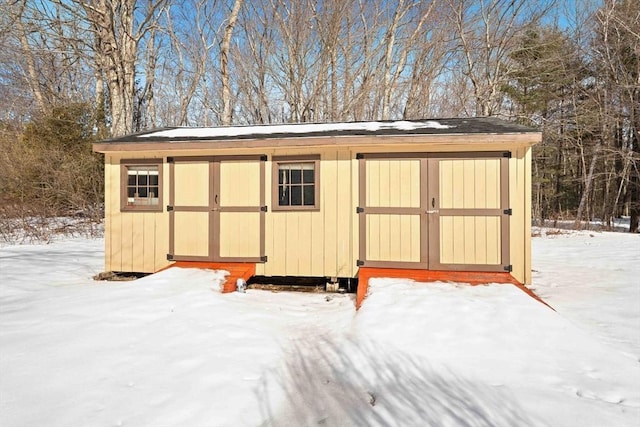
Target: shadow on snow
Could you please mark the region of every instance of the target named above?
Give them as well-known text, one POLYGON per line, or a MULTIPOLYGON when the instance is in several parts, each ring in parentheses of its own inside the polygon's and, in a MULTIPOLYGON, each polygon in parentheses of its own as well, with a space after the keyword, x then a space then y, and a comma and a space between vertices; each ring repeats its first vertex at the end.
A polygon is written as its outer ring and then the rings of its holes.
POLYGON ((460 378, 445 369, 435 370, 423 360, 376 344, 370 341, 364 343, 354 339, 336 339, 315 336, 291 341, 284 349, 285 358, 280 366, 272 368, 264 375, 256 393, 264 422, 262 426, 312 425, 345 426, 367 425, 430 426, 527 426, 540 425, 540 421, 532 421, 511 397, 492 387, 460 378))

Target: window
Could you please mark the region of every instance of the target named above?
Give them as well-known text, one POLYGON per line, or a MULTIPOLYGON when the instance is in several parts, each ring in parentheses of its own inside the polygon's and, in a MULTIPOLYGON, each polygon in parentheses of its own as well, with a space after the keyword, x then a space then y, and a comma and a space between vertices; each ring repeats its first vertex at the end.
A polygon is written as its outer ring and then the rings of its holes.
POLYGON ((121 162, 122 173, 121 176, 121 210, 152 211, 162 211, 162 160, 129 160, 121 162))
POLYGON ((310 156, 308 157, 274 157, 273 162, 273 210, 315 210, 319 209, 319 156, 310 156))

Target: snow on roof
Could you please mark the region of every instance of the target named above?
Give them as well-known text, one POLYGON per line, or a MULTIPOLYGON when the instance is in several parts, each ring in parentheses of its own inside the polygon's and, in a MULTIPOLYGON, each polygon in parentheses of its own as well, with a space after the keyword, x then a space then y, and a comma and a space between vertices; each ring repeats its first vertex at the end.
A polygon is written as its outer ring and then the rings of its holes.
POLYGON ((236 137, 250 135, 295 134, 306 134, 347 131, 361 131, 374 132, 386 129, 392 129, 406 131, 429 128, 434 129, 448 129, 455 126, 446 125, 434 120, 427 121, 357 122, 345 123, 305 124, 292 124, 245 126, 211 127, 181 127, 139 135, 140 138, 209 138, 236 137))

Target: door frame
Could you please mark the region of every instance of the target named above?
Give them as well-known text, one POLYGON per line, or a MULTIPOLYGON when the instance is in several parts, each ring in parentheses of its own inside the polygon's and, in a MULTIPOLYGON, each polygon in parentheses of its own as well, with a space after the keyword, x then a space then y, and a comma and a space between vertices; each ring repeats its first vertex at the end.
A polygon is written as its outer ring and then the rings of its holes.
POLYGON ((357 266, 380 268, 422 269, 435 270, 493 272, 512 271, 509 262, 509 235, 511 210, 509 206, 509 167, 510 151, 478 151, 474 152, 436 152, 432 153, 418 152, 394 153, 360 153, 356 155, 359 171, 359 191, 357 212, 359 216, 359 255, 357 266), (484 159, 500 159, 500 207, 493 209, 441 209, 439 193, 439 161, 453 159, 484 159), (444 264, 440 262, 440 216, 475 216, 500 216, 500 253, 501 259, 499 264, 444 264), (374 208, 366 206, 366 163, 367 159, 390 160, 420 160, 420 208, 374 208), (366 218, 367 214, 391 214, 420 215, 420 262, 372 261, 366 259, 367 243, 366 218), (431 201, 436 201, 433 206, 429 206, 431 201))
POLYGON ((228 262, 266 262, 265 247, 265 226, 267 209, 265 191, 265 166, 267 155, 259 155, 197 156, 184 156, 166 157, 169 165, 169 203, 166 208, 169 214, 169 252, 166 257, 170 261, 228 262), (260 214, 260 257, 220 257, 220 212, 255 212, 260 214), (259 161, 260 201, 260 206, 220 207, 220 164, 225 161, 259 161), (175 206, 175 162, 209 162, 209 185, 208 206, 175 206), (208 212, 209 234, 207 238, 209 251, 207 256, 175 255, 175 212, 208 212))

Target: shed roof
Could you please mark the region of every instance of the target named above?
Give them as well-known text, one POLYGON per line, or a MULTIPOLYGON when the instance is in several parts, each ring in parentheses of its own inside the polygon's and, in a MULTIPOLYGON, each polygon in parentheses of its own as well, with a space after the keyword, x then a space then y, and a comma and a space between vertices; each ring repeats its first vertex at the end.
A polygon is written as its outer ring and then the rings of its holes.
POLYGON ((269 140, 277 140, 350 136, 371 137, 467 135, 541 134, 538 130, 511 122, 492 117, 479 117, 477 118, 455 118, 393 121, 348 122, 316 124, 307 123, 289 124, 276 124, 244 126, 198 127, 170 127, 142 132, 110 139, 94 144, 95 151, 109 151, 119 146, 138 146, 142 149, 152 143, 166 143, 180 145, 191 142, 226 142, 254 140, 264 141, 260 144, 269 145, 269 140))

